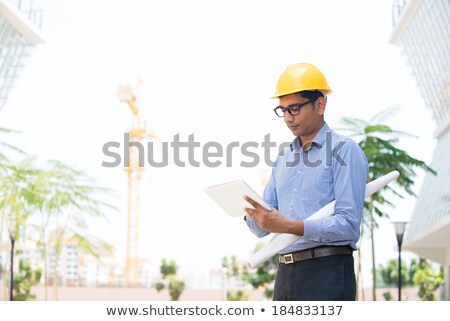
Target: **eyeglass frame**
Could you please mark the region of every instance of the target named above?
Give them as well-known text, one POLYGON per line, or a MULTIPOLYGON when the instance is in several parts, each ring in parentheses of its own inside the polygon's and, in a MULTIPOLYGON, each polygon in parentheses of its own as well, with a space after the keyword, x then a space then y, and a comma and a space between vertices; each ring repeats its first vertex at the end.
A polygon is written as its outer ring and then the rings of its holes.
POLYGON ((294 104, 290 105, 286 108, 281 106, 281 105, 278 106, 273 109, 276 115, 281 118, 282 116, 283 118, 287 110, 291 116, 294 116, 299 115, 302 107, 310 103, 314 103, 316 101, 314 100, 308 100, 307 102, 299 104, 294 104), (292 108, 293 106, 297 106, 298 109, 298 113, 294 114, 293 115, 292 108), (281 110, 283 113, 284 114, 280 116, 277 112, 277 110, 281 110))

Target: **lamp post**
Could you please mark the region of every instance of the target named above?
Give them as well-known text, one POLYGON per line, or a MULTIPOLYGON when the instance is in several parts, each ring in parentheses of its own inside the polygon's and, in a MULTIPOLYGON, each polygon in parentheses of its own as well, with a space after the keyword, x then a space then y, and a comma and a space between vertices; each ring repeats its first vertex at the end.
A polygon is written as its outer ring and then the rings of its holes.
POLYGON ((9 234, 11 243, 10 264, 10 290, 9 297, 10 301, 14 300, 13 294, 14 284, 14 264, 15 244, 15 237, 16 219, 15 217, 11 217, 9 221, 9 234))
POLYGON ((401 290, 402 285, 401 264, 401 250, 403 237, 405 229, 407 222, 403 221, 398 221, 400 222, 393 222, 397 239, 398 249, 398 301, 401 301, 401 290))

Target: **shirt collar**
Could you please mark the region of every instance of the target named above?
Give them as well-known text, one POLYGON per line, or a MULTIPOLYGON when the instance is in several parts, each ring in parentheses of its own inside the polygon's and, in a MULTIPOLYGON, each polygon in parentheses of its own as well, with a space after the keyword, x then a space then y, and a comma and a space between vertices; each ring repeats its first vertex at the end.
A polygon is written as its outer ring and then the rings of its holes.
MULTIPOLYGON (((313 139, 311 143, 310 147, 315 146, 319 148, 321 148, 325 145, 327 132, 328 132, 332 131, 325 121, 325 123, 313 139)), ((292 142, 290 145, 290 150, 294 152, 299 152, 303 151, 301 146, 299 137, 296 137, 292 142)))

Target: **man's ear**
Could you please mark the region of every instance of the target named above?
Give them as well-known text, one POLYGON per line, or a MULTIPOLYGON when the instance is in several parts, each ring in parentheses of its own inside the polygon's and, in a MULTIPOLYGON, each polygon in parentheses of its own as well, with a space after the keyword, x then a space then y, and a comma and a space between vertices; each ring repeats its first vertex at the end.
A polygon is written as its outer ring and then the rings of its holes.
POLYGON ((324 97, 320 97, 316 100, 315 105, 315 110, 319 116, 322 116, 324 114, 326 107, 326 103, 327 103, 325 98, 324 97))

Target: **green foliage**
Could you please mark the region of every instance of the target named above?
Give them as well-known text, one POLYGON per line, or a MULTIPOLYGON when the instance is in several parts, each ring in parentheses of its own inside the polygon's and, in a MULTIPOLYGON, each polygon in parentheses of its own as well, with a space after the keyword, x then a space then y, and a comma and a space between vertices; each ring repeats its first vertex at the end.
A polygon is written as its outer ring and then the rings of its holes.
MULTIPOLYGON (((162 278, 168 282, 168 286, 167 287, 172 301, 178 301, 181 295, 185 288, 185 282, 181 278, 177 277, 177 273, 178 267, 172 259, 169 263, 166 259, 162 259, 160 269, 161 275, 162 273, 162 278)), ((154 285, 158 293, 166 287, 163 282, 159 282, 154 285)))
POLYGON ((237 261, 237 259, 235 255, 234 255, 230 257, 230 259, 227 257, 223 257, 222 262, 222 267, 226 268, 227 270, 227 277, 239 277, 241 273, 241 270, 237 261), (230 261, 231 258, 231 263, 230 261))
MULTIPOLYGON (((5 154, 3 154, 3 150, 8 150, 13 151, 19 154, 25 154, 25 152, 17 147, 3 141, 0 141, 0 168, 2 167, 3 163, 3 161, 7 160, 7 158, 5 154)), ((0 128, 0 134, 9 134, 20 133, 17 131, 13 130, 4 128, 0 128)))
POLYGON ((222 267, 228 267, 229 265, 229 260, 227 256, 226 256, 222 258, 222 267))
POLYGON ((270 299, 273 297, 274 290, 273 287, 266 287, 266 289, 265 289, 263 294, 265 298, 270 299))
POLYGON ((0 210, 2 223, 6 223, 10 232, 15 240, 19 239, 20 233, 29 217, 34 211, 34 203, 33 205, 34 196, 32 184, 38 172, 34 165, 35 159, 31 157, 16 163, 7 161, 3 162, 3 170, 0 176, 0 210))
POLYGON ((31 265, 26 261, 20 258, 19 265, 19 273, 14 276, 14 281, 13 296, 15 301, 26 301, 35 300, 36 296, 31 294, 30 291, 32 286, 36 285, 39 281, 41 277, 42 273, 41 269, 32 270, 31 265))
POLYGON ((421 169, 431 173, 436 174, 436 172, 422 161, 414 158, 405 151, 395 146, 401 138, 415 138, 417 137, 405 132, 394 130, 390 126, 378 123, 397 112, 396 108, 389 108, 376 115, 369 122, 355 118, 342 118, 341 123, 347 127, 342 130, 350 131, 352 136, 358 141, 360 146, 367 158, 369 166, 369 181, 376 179, 390 172, 395 169, 400 172, 400 176, 394 183, 398 188, 394 189, 389 186, 375 194, 370 201, 365 203, 366 210, 370 210, 369 203, 371 202, 375 213, 380 217, 386 217, 387 215, 381 206, 386 205, 393 207, 393 203, 387 198, 387 191, 403 198, 404 196, 397 191, 404 190, 408 195, 417 196, 412 189, 417 175, 415 168, 421 169))
MULTIPOLYGON (((234 280, 240 279, 244 279, 244 275, 248 272, 246 265, 241 265, 239 264, 235 255, 228 257, 224 257, 222 260, 222 267, 226 269, 226 277, 236 279, 234 280)), ((227 290, 227 301, 245 301, 249 299, 249 295, 241 289, 239 289, 236 291, 227 290)))
MULTIPOLYGON (((272 298, 273 292, 274 291, 268 290, 270 284, 272 284, 275 278, 275 275, 278 262, 276 256, 271 259, 257 266, 255 271, 249 271, 245 266, 242 276, 242 280, 252 285, 253 289, 257 289, 261 287, 265 289, 264 293, 265 297, 269 299, 272 298)), ((255 252, 256 252, 265 245, 262 241, 255 246, 255 252)))
POLYGON ((407 278, 408 281, 409 279, 409 283, 407 284, 413 285, 415 284, 413 279, 415 274, 419 268, 419 263, 416 259, 412 259, 410 263, 409 270, 407 278))
MULTIPOLYGON (((2 237, 1 233, 7 228, 14 240, 19 240, 25 236, 34 240, 41 254, 44 266, 45 285, 47 286, 47 275, 48 271, 47 258, 48 248, 51 248, 56 256, 53 269, 56 276, 57 272, 57 258, 65 242, 70 242, 77 246, 79 250, 98 258, 100 253, 111 254, 113 249, 110 245, 87 233, 87 217, 107 219, 102 210, 106 207, 113 209, 117 209, 104 201, 99 200, 100 196, 110 195, 112 190, 95 186, 90 178, 83 172, 75 169, 58 161, 51 161, 42 166, 38 166, 36 157, 28 157, 16 162, 11 161, 0 151, 0 240, 2 237), (34 221, 41 224, 30 224, 30 217, 37 217, 34 221)), ((0 143, 0 147, 6 147, 19 153, 25 154, 18 149, 5 143, 0 143)), ((0 133, 11 132, 0 128, 0 133)))
POLYGON ((389 217, 384 208, 384 206, 395 207, 390 198, 393 194, 404 199, 404 195, 399 191, 403 191, 412 196, 416 196, 413 190, 413 186, 417 175, 415 169, 420 169, 430 173, 436 174, 436 172, 422 161, 414 158, 405 151, 396 146, 400 138, 405 137, 413 138, 414 136, 410 134, 392 129, 391 127, 381 123, 387 118, 398 111, 394 108, 389 108, 374 116, 371 120, 367 121, 355 118, 342 118, 341 123, 346 127, 342 129, 351 132, 351 136, 355 137, 367 158, 369 166, 368 181, 376 179, 394 170, 398 170, 400 174, 399 178, 391 184, 397 187, 388 186, 371 196, 370 201, 365 201, 364 206, 363 224, 368 226, 371 232, 372 252, 372 265, 373 281, 372 292, 373 300, 376 300, 376 271, 374 234, 374 230, 377 226, 374 214, 381 218, 389 217))
POLYGON ((181 295, 185 288, 185 284, 183 280, 174 275, 170 275, 169 278, 169 283, 168 287, 169 293, 170 296, 172 301, 178 301, 181 295))
MULTIPOLYGON (((441 270, 438 274, 434 271, 430 263, 424 259, 417 260, 413 259, 410 263, 408 268, 406 263, 402 261, 402 267, 401 271, 402 275, 402 286, 408 286, 419 285, 419 297, 425 301, 433 301, 438 299, 435 294, 436 291, 444 281, 443 271, 441 270)), ((378 269, 379 285, 386 286, 398 286, 398 260, 391 259, 385 267, 380 265, 378 269)))
MULTIPOLYGON (((379 268, 377 269, 379 285, 384 286, 397 286, 398 282, 398 260, 393 259, 388 262, 386 267, 379 265, 379 268)), ((417 266, 417 261, 413 259, 410 263, 409 269, 406 263, 402 260, 401 274, 402 276, 402 285, 406 286, 408 285, 410 286, 414 284, 412 278, 413 275, 417 266)))
POLYGON ((227 301, 246 301, 249 299, 249 295, 242 290, 238 290, 234 292, 230 291, 227 291, 227 301))
POLYGON ((385 292, 384 291, 383 296, 386 301, 392 301, 393 299, 392 293, 389 291, 385 292))
MULTIPOLYGON (((73 168, 58 161, 49 161, 45 169, 39 171, 32 184, 33 194, 33 206, 40 217, 41 224, 34 229, 38 232, 38 245, 43 261, 48 254, 49 247, 56 257, 51 268, 46 265, 45 274, 45 284, 48 285, 48 270, 52 268, 54 276, 58 275, 57 263, 65 243, 71 243, 79 250, 99 260, 100 254, 112 255, 114 248, 107 243, 88 233, 88 225, 85 219, 92 218, 106 220, 103 209, 108 208, 116 211, 115 207, 103 201, 99 200, 100 196, 111 195, 112 190, 95 186, 90 178, 82 171, 73 168)), ((54 282, 54 299, 57 299, 57 282, 54 282)))
POLYGON ((163 276, 163 278, 166 278, 171 275, 176 275, 178 267, 174 261, 172 260, 169 262, 168 263, 166 259, 162 259, 161 265, 160 267, 160 271, 163 276))
POLYGON ((165 287, 164 283, 160 282, 159 282, 155 284, 155 288, 158 293, 164 289, 165 287))
POLYGON ((247 270, 243 273, 243 280, 248 283, 251 284, 254 289, 261 287, 265 287, 274 280, 275 275, 275 271, 272 270, 272 262, 268 261, 256 267, 256 271, 251 272, 247 270))
POLYGON ((430 263, 424 259, 420 259, 417 270, 414 275, 413 280, 415 284, 419 285, 419 292, 418 294, 422 301, 433 301, 438 300, 434 292, 444 283, 443 269, 442 268, 438 274, 433 269, 430 263))
MULTIPOLYGON (((249 271, 247 265, 239 265, 235 255, 230 257, 224 257, 222 260, 222 267, 226 268, 227 273, 227 277, 240 278, 245 282, 251 285, 254 289, 263 288, 264 290, 264 295, 267 299, 271 299, 273 295, 273 284, 278 263, 277 258, 275 257, 257 266, 255 270, 249 271)), ((227 290, 227 300, 232 301, 239 301, 248 300, 249 296, 242 290, 238 290, 234 292, 227 290)), ((255 247, 255 252, 261 249, 266 244, 263 242, 259 242, 255 247)))
POLYGON ((234 255, 232 256, 231 271, 231 275, 234 276, 238 276, 240 272, 239 266, 237 262, 236 256, 234 255))

